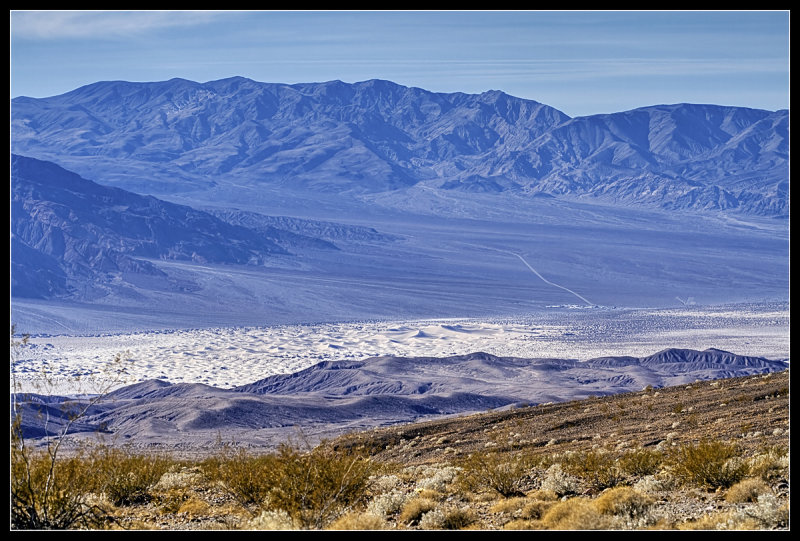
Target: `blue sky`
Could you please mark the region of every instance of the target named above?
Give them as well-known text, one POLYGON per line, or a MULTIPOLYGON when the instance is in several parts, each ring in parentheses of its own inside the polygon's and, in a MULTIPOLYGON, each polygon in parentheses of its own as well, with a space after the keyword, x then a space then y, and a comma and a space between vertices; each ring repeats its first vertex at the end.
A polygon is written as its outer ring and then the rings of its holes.
POLYGON ((723 104, 774 110, 789 107, 789 11, 603 11, 589 12, 523 11, 183 11, 10 11, 10 94, 37 97, 56 95, 100 80, 156 81, 179 77, 202 82, 238 75, 264 82, 292 83, 337 80, 353 82, 377 78, 433 91, 477 93, 494 89, 551 105, 571 116, 615 112, 653 104, 686 102, 723 104))

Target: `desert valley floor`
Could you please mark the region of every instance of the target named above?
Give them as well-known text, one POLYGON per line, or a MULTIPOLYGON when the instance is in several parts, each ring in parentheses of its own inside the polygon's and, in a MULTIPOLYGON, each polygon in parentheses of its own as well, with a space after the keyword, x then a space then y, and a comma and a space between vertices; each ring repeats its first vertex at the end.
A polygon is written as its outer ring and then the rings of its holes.
POLYGON ((173 383, 202 383, 227 389, 277 374, 298 372, 321 361, 355 360, 384 355, 441 357, 481 351, 495 355, 529 358, 567 358, 581 360, 610 355, 648 356, 667 348, 720 349, 743 355, 759 356, 774 359, 790 358, 789 303, 762 303, 712 306, 688 306, 670 309, 610 309, 556 306, 545 311, 507 318, 414 320, 408 321, 371 321, 259 327, 230 327, 84 335, 33 335, 20 353, 18 381, 25 390, 34 390, 44 368, 48 370, 53 392, 88 393, 100 385, 104 367, 119 353, 128 360, 126 377, 117 386, 157 378, 173 383))

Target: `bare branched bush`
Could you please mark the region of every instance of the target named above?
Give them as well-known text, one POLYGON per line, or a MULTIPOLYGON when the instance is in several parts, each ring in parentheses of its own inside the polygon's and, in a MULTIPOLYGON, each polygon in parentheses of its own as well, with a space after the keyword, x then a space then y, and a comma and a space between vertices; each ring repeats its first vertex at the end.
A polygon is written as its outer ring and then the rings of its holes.
MULTIPOLYGON (((34 394, 22 391, 22 384, 18 378, 20 349, 26 345, 29 337, 15 338, 15 326, 11 325, 10 347, 11 405, 10 442, 11 468, 11 527, 15 529, 63 529, 96 527, 112 520, 110 513, 104 506, 94 503, 93 496, 103 480, 101 471, 96 468, 96 457, 82 447, 72 451, 71 456, 65 457, 62 448, 66 436, 114 386, 123 382, 127 373, 125 357, 119 353, 101 372, 100 383, 92 388, 80 389, 87 398, 61 401, 58 409, 36 398, 34 394), (25 423, 30 421, 42 437, 34 441, 25 423)), ((56 394, 56 383, 49 370, 45 368, 34 386, 37 394, 47 396, 56 394)))

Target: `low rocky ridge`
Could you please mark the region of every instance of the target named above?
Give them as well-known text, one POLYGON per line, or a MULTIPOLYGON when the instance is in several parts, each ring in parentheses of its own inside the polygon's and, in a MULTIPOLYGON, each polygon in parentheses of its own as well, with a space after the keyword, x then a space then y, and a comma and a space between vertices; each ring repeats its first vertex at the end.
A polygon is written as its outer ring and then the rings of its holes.
MULTIPOLYGON (((334 436, 345 432, 451 415, 474 413, 502 407, 510 408, 630 392, 729 377, 785 371, 788 361, 741 356, 715 349, 702 350, 669 349, 644 358, 610 357, 589 360, 504 358, 482 353, 442 358, 379 357, 360 361, 323 362, 294 374, 274 376, 233 389, 222 389, 201 384, 173 384, 153 379, 119 389, 101 398, 79 425, 71 427, 76 437, 91 437, 98 430, 115 442, 153 448, 201 450, 211 447, 221 438, 254 448, 273 447, 299 432, 312 439, 334 436)), ((59 405, 74 402, 62 397, 29 396, 25 411, 34 412, 46 400, 49 411, 47 426, 37 415, 23 415, 23 432, 31 438, 60 431, 59 405)))

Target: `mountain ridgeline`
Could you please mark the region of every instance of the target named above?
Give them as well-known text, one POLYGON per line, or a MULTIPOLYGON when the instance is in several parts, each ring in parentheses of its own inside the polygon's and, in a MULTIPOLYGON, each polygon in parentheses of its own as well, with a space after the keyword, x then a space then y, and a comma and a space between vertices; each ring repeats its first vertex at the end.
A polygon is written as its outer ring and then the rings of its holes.
POLYGON ((133 191, 156 194, 187 192, 198 194, 228 184, 246 182, 292 190, 334 195, 400 191, 416 185, 448 190, 582 197, 617 204, 673 209, 726 210, 765 216, 788 215, 788 110, 772 111, 716 105, 685 104, 657 105, 616 113, 572 118, 547 105, 490 90, 481 94, 437 93, 380 80, 294 84, 263 83, 236 77, 204 83, 175 79, 158 83, 98 82, 58 96, 39 99, 20 97, 11 101, 11 149, 16 153, 52 161, 85 177, 133 191))

